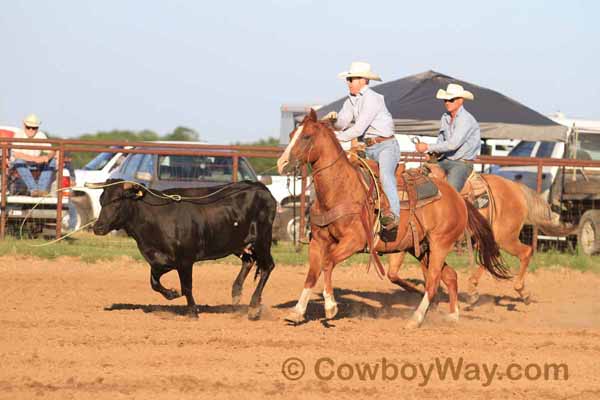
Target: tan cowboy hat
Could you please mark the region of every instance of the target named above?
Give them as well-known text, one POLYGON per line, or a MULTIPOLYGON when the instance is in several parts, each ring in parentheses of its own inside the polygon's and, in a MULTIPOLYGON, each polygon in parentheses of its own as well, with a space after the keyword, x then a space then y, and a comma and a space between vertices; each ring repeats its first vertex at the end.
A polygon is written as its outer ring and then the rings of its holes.
POLYGON ((41 123, 41 122, 38 117, 34 114, 29 114, 23 121, 24 125, 28 126, 29 127, 39 127, 41 123))
POLYGON ((455 84, 448 84, 447 88, 446 90, 440 89, 437 92, 436 97, 437 99, 450 100, 454 98, 461 98, 470 100, 474 100, 474 95, 470 92, 465 90, 461 85, 455 84))
POLYGON ((338 77, 345 79, 351 77, 358 77, 365 78, 371 80, 382 81, 381 77, 375 73, 371 71, 371 64, 364 62, 352 62, 349 70, 339 73, 338 77))

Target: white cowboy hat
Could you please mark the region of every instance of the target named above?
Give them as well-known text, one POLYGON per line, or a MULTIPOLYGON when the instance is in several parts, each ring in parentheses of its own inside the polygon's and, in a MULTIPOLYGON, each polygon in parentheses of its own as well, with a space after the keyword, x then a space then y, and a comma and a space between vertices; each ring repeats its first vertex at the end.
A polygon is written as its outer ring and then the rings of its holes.
POLYGON ((364 62, 352 62, 349 70, 339 73, 338 77, 345 79, 351 77, 358 77, 365 78, 371 80, 382 81, 381 77, 375 73, 371 71, 371 64, 364 62))
POLYGON ((474 100, 474 95, 470 92, 465 90, 461 85, 455 84, 448 84, 447 88, 446 90, 440 89, 437 91, 436 98, 439 99, 450 100, 454 98, 461 98, 470 100, 474 100))
POLYGON ((23 121, 24 125, 28 126, 29 127, 33 127, 35 128, 40 126, 41 122, 38 117, 34 114, 29 114, 23 121))

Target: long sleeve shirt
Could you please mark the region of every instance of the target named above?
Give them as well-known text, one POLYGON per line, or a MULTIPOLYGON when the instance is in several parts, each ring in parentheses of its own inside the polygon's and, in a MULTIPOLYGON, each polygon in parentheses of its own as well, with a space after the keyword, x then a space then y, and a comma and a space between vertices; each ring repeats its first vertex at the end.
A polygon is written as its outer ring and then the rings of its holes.
POLYGON ((439 135, 437 139, 437 142, 428 146, 428 152, 444 153, 446 158, 452 160, 472 160, 480 153, 481 145, 481 137, 479 125, 473 116, 462 106, 458 111, 453 122, 449 113, 445 113, 441 118, 439 135))
POLYGON ((389 137, 393 135, 394 131, 394 125, 392 117, 385 104, 384 96, 377 93, 366 86, 355 96, 349 95, 338 114, 338 118, 335 127, 340 130, 336 132, 337 139, 342 142, 351 140, 364 135, 365 138, 378 136, 389 137), (355 125, 350 126, 353 120, 355 125))

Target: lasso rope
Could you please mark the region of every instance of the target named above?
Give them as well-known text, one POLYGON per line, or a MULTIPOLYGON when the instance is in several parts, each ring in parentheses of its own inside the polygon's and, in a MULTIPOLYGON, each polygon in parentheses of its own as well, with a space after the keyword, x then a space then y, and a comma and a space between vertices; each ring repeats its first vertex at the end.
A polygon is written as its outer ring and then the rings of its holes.
POLYGON ((107 184, 86 184, 85 186, 92 189, 99 189, 122 184, 125 183, 130 183, 137 186, 152 195, 158 198, 172 200, 178 202, 188 200, 200 200, 208 198, 215 195, 228 188, 232 183, 223 186, 217 190, 206 195, 202 196, 189 197, 176 194, 170 195, 165 194, 156 192, 142 185, 138 182, 131 181, 127 180, 119 180, 121 181, 114 182, 107 184))
MULTIPOLYGON (((31 208, 23 220, 20 226, 19 233, 19 239, 23 241, 23 228, 25 224, 28 219, 32 214, 32 213, 43 200, 45 198, 50 196, 50 194, 48 194, 42 197, 41 197, 39 201, 31 208)), ((48 244, 38 245, 29 245, 28 243, 28 246, 33 247, 41 247, 46 245, 48 244)), ((58 189, 57 192, 60 191, 64 191, 72 189, 69 187, 67 188, 58 189)), ((62 240, 62 239, 67 236, 64 236, 56 240, 62 240)))
POLYGON ((93 224, 97 221, 97 219, 93 219, 93 220, 84 225, 77 229, 70 232, 69 233, 49 242, 41 244, 27 244, 27 246, 32 247, 44 247, 58 242, 63 240, 72 235, 84 229, 93 224))
POLYGON ((349 154, 357 158, 360 163, 367 169, 373 181, 376 190, 377 202, 377 216, 376 221, 374 225, 374 229, 373 234, 375 239, 374 246, 376 245, 379 239, 379 235, 377 233, 379 232, 380 228, 381 203, 381 195, 379 190, 379 186, 377 183, 377 179, 375 174, 371 168, 365 160, 365 158, 360 157, 357 153, 349 152, 349 154))

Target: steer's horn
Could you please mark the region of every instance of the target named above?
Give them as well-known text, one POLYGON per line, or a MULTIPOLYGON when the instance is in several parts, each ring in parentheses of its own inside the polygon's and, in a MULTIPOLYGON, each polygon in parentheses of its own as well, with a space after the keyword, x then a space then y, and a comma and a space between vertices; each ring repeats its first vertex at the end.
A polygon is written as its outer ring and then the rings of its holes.
POLYGON ((91 183, 93 182, 88 182, 84 184, 85 187, 91 189, 100 189, 105 187, 106 183, 105 182, 91 183))

